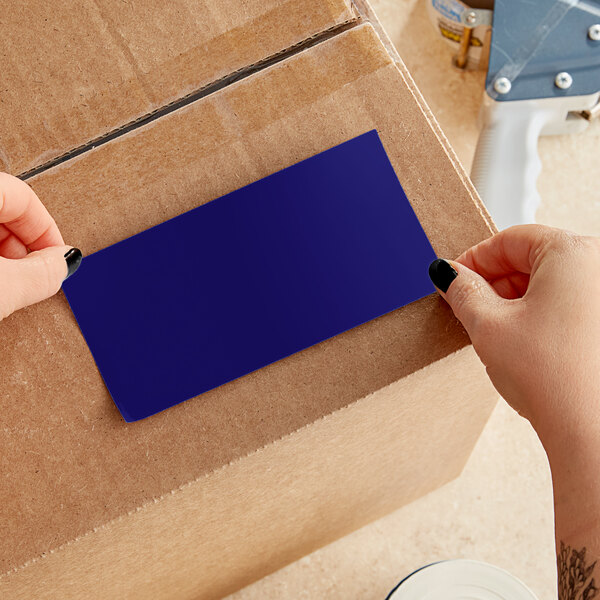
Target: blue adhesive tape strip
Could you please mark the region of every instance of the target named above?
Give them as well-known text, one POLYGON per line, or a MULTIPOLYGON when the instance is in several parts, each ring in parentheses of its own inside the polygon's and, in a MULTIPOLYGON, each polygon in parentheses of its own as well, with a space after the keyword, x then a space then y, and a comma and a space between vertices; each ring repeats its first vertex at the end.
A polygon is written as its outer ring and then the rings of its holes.
POLYGON ((398 308, 435 291, 426 272, 435 255, 403 191, 376 131, 371 131, 84 258, 80 268, 62 287, 107 387, 126 422, 147 417, 398 308))

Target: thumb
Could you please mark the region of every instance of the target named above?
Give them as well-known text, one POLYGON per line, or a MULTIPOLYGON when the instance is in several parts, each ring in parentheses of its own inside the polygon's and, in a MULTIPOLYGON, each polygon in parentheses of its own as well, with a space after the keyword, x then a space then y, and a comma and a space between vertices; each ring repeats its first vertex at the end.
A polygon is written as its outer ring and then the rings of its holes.
POLYGON ((41 301, 55 294, 60 288, 63 281, 77 270, 82 260, 81 250, 67 246, 52 246, 41 250, 29 253, 26 257, 19 259, 0 258, 0 319, 19 309, 41 301))
POLYGON ((436 259, 429 267, 429 275, 433 283, 452 309, 455 315, 461 322, 472 340, 476 338, 482 324, 495 318, 502 310, 506 301, 498 295, 490 284, 478 274, 462 264, 441 259, 436 259))

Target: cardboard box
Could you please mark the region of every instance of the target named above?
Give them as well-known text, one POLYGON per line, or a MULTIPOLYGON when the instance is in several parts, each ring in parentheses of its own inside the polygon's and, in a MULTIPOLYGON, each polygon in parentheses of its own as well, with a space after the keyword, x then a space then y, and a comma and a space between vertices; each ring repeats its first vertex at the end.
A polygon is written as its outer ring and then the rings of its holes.
MULTIPOLYGON (((111 400, 62 294, 2 321, 3 358, 0 362, 0 405, 4 408, 0 438, 0 596, 8 598, 167 598, 204 599, 221 597, 449 481, 460 473, 497 399, 463 329, 440 298, 429 297, 143 421, 125 424, 111 400)), ((416 213, 439 256, 454 256, 494 232, 492 223, 405 69, 396 58, 364 5, 359 19, 341 31, 325 32, 256 72, 29 178, 30 182, 55 217, 67 241, 90 253, 375 127, 416 213)))

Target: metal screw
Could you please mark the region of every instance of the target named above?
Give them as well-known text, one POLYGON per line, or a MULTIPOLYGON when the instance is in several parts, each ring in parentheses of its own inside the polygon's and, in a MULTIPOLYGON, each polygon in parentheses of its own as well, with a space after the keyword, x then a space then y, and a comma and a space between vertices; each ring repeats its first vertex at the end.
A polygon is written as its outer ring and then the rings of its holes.
POLYGON ((495 80, 494 85, 494 90, 498 93, 503 95, 509 93, 511 89, 512 85, 510 81, 507 77, 500 77, 495 80))
POLYGON ((588 32, 588 37, 593 41, 600 41, 600 23, 596 24, 594 24, 589 27, 588 32))
POLYGON ((556 75, 555 80, 555 85, 559 88, 564 90, 568 89, 572 86, 573 80, 572 76, 567 72, 561 72, 556 75))
POLYGON ((466 24, 470 25, 474 25, 476 23, 477 19, 477 13, 474 11, 469 11, 465 17, 465 20, 466 24))

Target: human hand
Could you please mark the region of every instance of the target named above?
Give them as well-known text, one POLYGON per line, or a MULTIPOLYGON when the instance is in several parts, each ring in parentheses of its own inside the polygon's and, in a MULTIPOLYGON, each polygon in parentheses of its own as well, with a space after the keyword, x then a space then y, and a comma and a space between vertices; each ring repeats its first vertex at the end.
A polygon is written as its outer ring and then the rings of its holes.
POLYGON ((530 420, 545 446, 567 442, 572 434, 582 435, 600 425, 600 239, 580 236, 562 230, 536 225, 524 225, 509 228, 471 248, 454 261, 434 261, 430 268, 430 276, 465 328, 496 389, 519 413, 530 420))
POLYGON ((66 246, 55 222, 31 188, 25 182, 5 173, 0 173, 0 320, 19 309, 50 297, 58 291, 64 279, 74 273, 81 262, 82 256, 78 249, 66 246))

